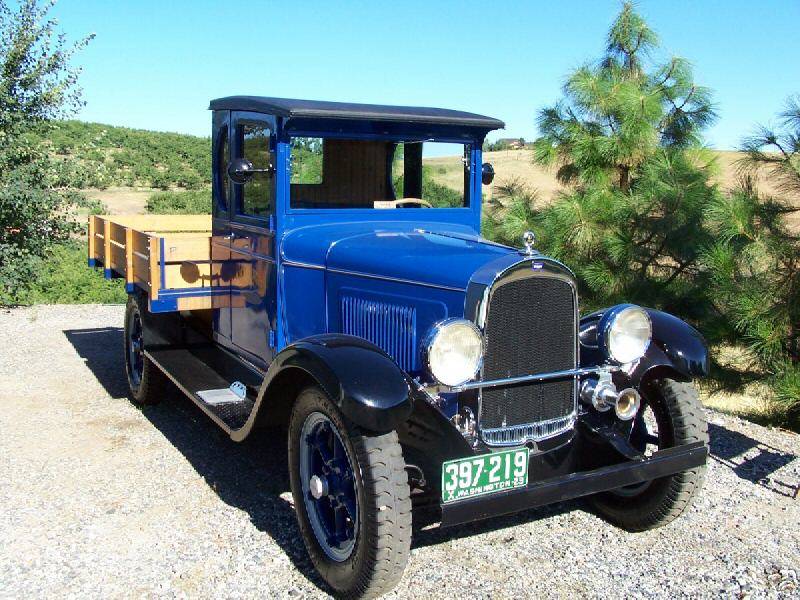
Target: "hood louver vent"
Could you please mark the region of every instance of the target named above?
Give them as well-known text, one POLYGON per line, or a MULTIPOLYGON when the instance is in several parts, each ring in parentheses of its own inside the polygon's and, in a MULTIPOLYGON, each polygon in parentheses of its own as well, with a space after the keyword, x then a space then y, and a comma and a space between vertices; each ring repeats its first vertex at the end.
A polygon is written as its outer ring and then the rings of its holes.
POLYGON ((415 370, 416 366, 416 309, 412 307, 397 305, 348 296, 343 296, 341 302, 341 311, 342 333, 363 338, 377 345, 393 358, 401 368, 407 372, 415 370))

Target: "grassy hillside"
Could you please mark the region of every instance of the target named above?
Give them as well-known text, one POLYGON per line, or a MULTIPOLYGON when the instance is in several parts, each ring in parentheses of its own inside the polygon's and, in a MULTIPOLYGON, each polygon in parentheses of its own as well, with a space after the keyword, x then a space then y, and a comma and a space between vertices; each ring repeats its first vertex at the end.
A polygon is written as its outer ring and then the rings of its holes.
POLYGON ((196 189, 210 185, 210 139, 183 134, 150 131, 70 120, 58 123, 42 142, 60 162, 60 176, 65 184, 83 188, 105 189, 111 187, 142 187, 164 189, 175 188, 196 189))
MULTIPOLYGON (((71 120, 60 122, 43 142, 60 161, 63 181, 86 190, 88 196, 101 202, 113 213, 158 212, 180 212, 205 206, 208 202, 204 197, 209 194, 211 163, 209 138, 182 134, 151 131, 71 120), (155 190, 172 190, 176 192, 149 200, 155 190), (204 194, 179 195, 181 190, 204 190, 204 194)), ((516 179, 537 190, 542 203, 550 202, 562 188, 553 173, 533 164, 530 148, 484 152, 484 160, 493 164, 497 175, 493 186, 485 191, 489 197, 493 189, 508 181, 516 179)), ((436 181, 460 190, 462 183, 460 156, 425 159, 425 163, 436 176, 436 181)), ((736 186, 739 177, 736 161, 743 156, 739 152, 719 151, 717 183, 727 190, 736 186)), ((759 179, 759 189, 766 195, 774 191, 767 177, 761 172, 759 179)), ((800 230, 800 214, 789 217, 800 230)))

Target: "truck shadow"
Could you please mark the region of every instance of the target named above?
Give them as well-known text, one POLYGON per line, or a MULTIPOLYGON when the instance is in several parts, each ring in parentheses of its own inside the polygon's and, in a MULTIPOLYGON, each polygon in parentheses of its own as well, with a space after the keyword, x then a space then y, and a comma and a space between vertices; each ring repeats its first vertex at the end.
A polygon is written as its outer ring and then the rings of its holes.
POLYGON ((279 430, 261 430, 240 444, 235 443, 203 414, 190 400, 175 389, 170 391, 164 401, 157 405, 143 408, 142 413, 186 459, 223 502, 245 512, 254 526, 271 537, 281 548, 296 568, 312 583, 325 591, 329 591, 323 581, 317 574, 308 556, 300 535, 289 490, 290 486, 287 469, 287 452, 285 435, 279 430))
POLYGON ((123 329, 119 327, 108 327, 106 328, 82 329, 63 330, 64 335, 110 397, 117 399, 126 397, 128 392, 128 386, 125 373, 123 345, 123 329))
POLYGON ((794 454, 787 452, 734 430, 727 429, 714 423, 709 423, 709 432, 711 449, 710 458, 727 467, 740 478, 765 488, 777 494, 791 498, 797 498, 800 491, 800 485, 781 480, 773 474, 799 458, 794 454))
MULTIPOLYGON (((143 407, 142 413, 189 462, 224 503, 245 511, 255 527, 269 535, 283 550, 298 570, 313 584, 326 591, 330 591, 316 573, 304 547, 296 522, 289 489, 285 433, 274 430, 261 430, 241 444, 234 443, 177 389, 169 389, 160 405, 143 407)), ((710 423, 711 458, 728 467, 740 478, 784 496, 797 496, 798 487, 778 480, 771 475, 797 457, 738 432, 710 423)), ((124 398, 127 394, 127 383, 124 368, 121 327, 63 331, 66 337, 111 398, 124 398)), ((531 521, 548 518, 576 509, 584 509, 585 502, 575 500, 450 529, 434 527, 415 530, 413 547, 417 548, 440 544, 451 540, 509 528, 531 521)), ((514 532, 508 531, 509 542, 514 532)))
MULTIPOLYGON (((313 584, 326 592, 330 591, 314 569, 303 544, 297 524, 289 490, 286 439, 279 431, 260 430, 241 444, 234 443, 188 399, 177 388, 169 387, 162 402, 157 405, 141 407, 141 412, 186 459, 223 502, 246 513, 255 527, 270 536, 289 558, 297 570, 313 584)), ((126 398, 128 386, 124 366, 122 327, 65 330, 64 335, 112 399, 126 398)))

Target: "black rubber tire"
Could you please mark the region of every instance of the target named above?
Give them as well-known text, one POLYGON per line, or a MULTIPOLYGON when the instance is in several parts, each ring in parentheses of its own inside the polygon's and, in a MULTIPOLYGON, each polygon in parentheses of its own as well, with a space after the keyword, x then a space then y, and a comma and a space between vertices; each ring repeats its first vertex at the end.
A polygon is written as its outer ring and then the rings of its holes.
MULTIPOLYGON (((668 524, 682 514, 691 504, 702 487, 706 469, 705 465, 653 481, 635 496, 625 496, 609 492, 592 496, 589 500, 598 514, 610 522, 628 531, 636 532, 657 528, 668 524)), ((707 422, 695 388, 691 383, 680 382, 670 379, 660 379, 652 382, 646 389, 646 398, 657 415, 659 426, 659 449, 697 442, 709 443, 707 422), (666 431, 660 431, 665 425, 666 431)))
POLYGON ((350 598, 373 598, 390 591, 401 579, 409 557, 412 530, 410 493, 402 450, 395 432, 378 435, 363 430, 348 422, 320 388, 313 386, 300 392, 293 408, 288 431, 288 457, 291 486, 299 527, 310 557, 318 572, 338 596, 350 598), (359 504, 359 526, 354 548, 348 558, 341 562, 332 561, 320 546, 313 532, 302 496, 299 462, 301 429, 306 419, 312 412, 321 412, 329 418, 338 430, 355 469, 357 496, 359 504))
POLYGON ((151 405, 159 403, 168 388, 169 380, 159 368, 146 357, 143 358, 143 366, 141 379, 137 386, 132 376, 130 362, 128 357, 129 331, 132 314, 137 313, 141 319, 148 306, 138 295, 130 294, 126 305, 123 346, 129 395, 130 399, 135 403, 141 405, 151 405))

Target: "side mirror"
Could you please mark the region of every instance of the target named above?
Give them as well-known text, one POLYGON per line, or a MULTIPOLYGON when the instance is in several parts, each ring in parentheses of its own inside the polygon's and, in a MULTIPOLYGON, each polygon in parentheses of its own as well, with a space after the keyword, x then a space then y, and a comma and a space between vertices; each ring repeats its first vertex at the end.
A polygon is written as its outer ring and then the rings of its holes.
POLYGON ((495 176, 495 172, 493 166, 489 163, 483 163, 481 172, 482 180, 483 185, 487 185, 491 184, 495 176))
POLYGON ((230 178, 235 184, 245 184, 252 178, 254 169, 252 162, 244 158, 238 158, 230 161, 227 171, 230 178))
POLYGON ((274 168, 271 164, 267 169, 255 169, 251 161, 245 158, 237 158, 230 161, 227 171, 229 178, 236 184, 245 184, 252 179, 253 175, 257 173, 266 173, 270 175, 274 172, 274 168))

